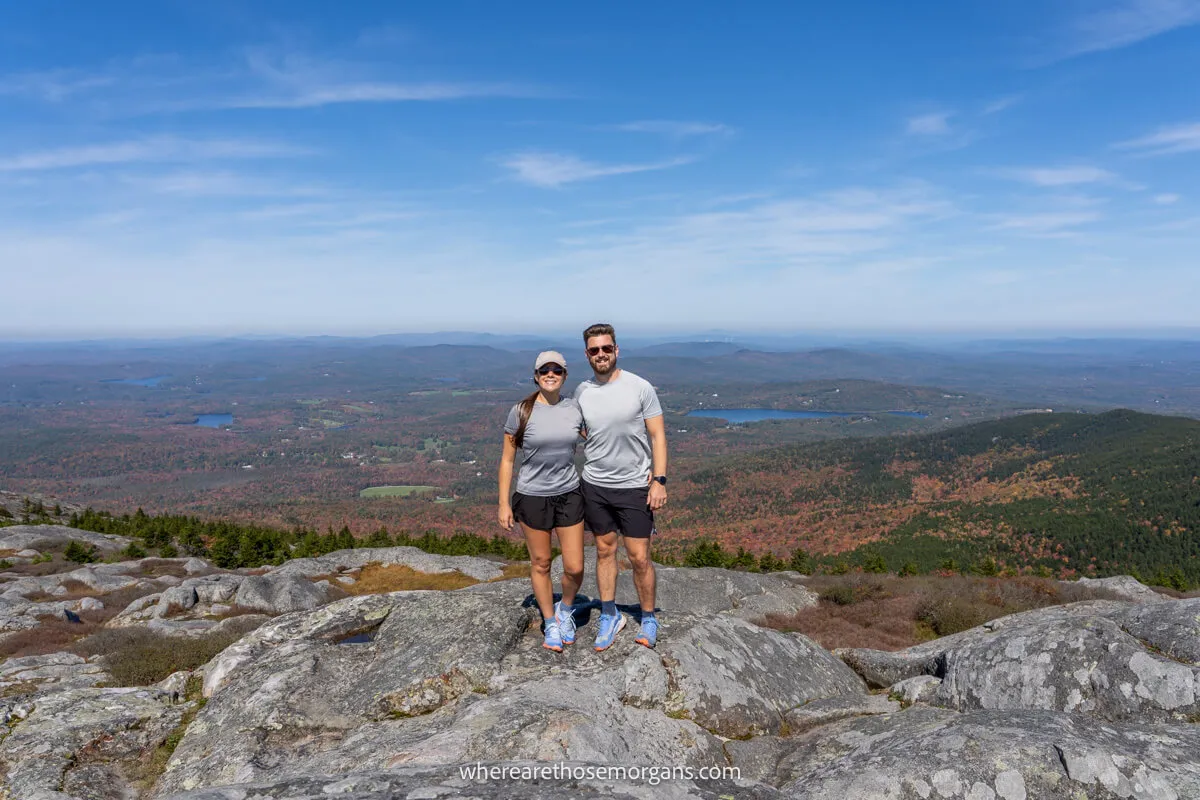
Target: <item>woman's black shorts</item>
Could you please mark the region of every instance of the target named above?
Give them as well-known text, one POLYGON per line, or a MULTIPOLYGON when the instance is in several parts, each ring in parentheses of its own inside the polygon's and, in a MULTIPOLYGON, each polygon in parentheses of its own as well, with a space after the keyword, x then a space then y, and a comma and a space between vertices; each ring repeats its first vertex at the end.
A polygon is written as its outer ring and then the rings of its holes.
POLYGON ((515 519, 532 529, 547 531, 556 528, 567 527, 581 523, 584 517, 584 505, 583 496, 578 488, 568 492, 553 496, 537 496, 514 493, 512 508, 515 519))

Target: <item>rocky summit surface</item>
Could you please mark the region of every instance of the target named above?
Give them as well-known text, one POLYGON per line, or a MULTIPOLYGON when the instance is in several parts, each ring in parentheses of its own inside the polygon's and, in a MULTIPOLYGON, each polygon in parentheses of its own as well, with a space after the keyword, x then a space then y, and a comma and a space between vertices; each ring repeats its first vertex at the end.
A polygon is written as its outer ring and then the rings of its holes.
MULTIPOLYGON (((61 603, 142 593, 102 623, 107 631, 143 627, 182 642, 209 633, 232 615, 256 615, 256 626, 193 672, 180 672, 154 686, 114 687, 109 662, 66 651, 14 657, 0 664, 0 796, 22 800, 329 798, 816 798, 1009 800, 1143 798, 1200 799, 1200 599, 1174 600, 1122 579, 1123 600, 1089 601, 1017 614, 899 652, 853 649, 829 652, 803 636, 758 625, 766 612, 790 613, 818 602, 801 575, 661 568, 660 645, 652 651, 634 643, 638 612, 629 607, 629 627, 605 653, 591 649, 598 609, 586 596, 576 612, 580 640, 560 654, 544 651, 527 579, 505 580, 494 562, 388 550, 347 551, 257 574, 221 571, 202 561, 154 559, 86 567, 87 575, 0 576, 4 613, 44 623, 61 603), (457 591, 406 591, 345 597, 327 579, 374 563, 402 563, 423 572, 459 571, 482 582, 457 591), (54 600, 64 582, 73 598, 54 600)), ((3 636, 28 635, 28 628, 8 626, 3 636)), ((621 599, 634 597, 622 574, 621 599)))

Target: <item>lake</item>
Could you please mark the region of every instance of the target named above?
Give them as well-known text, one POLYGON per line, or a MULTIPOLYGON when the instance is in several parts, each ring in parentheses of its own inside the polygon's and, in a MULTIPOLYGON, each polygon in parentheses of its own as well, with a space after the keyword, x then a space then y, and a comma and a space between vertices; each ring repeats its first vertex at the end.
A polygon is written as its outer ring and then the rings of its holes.
POLYGON ((219 428, 223 426, 232 425, 234 419, 232 414, 200 414, 197 418, 194 424, 202 427, 219 428))
POLYGON ((106 384, 129 385, 148 387, 155 387, 162 381, 170 377, 169 375, 162 375, 153 377, 134 379, 135 378, 115 379, 107 379, 100 381, 106 384))
POLYGON ((841 417, 857 417, 884 414, 916 418, 925 418, 927 414, 911 411, 864 412, 800 411, 754 408, 742 408, 740 409, 700 409, 689 412, 687 416, 722 419, 731 424, 738 424, 777 419, 815 419, 841 417))

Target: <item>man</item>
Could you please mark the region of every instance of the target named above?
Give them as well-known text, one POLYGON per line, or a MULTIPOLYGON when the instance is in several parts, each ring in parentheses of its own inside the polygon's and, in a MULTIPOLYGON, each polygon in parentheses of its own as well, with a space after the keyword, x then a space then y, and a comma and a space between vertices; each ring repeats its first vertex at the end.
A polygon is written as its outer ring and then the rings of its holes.
POLYGON ((661 407, 653 387, 644 379, 617 366, 619 354, 612 325, 594 324, 584 331, 585 351, 595 376, 579 385, 574 396, 582 409, 587 435, 584 447, 585 461, 582 476, 585 522, 595 537, 597 553, 596 574, 602 608, 595 645, 597 652, 608 648, 627 622, 615 605, 617 572, 617 535, 622 534, 641 608, 640 632, 635 641, 649 648, 655 647, 658 627, 655 612, 656 574, 650 558, 650 538, 654 530, 653 512, 666 505, 667 444, 661 407))

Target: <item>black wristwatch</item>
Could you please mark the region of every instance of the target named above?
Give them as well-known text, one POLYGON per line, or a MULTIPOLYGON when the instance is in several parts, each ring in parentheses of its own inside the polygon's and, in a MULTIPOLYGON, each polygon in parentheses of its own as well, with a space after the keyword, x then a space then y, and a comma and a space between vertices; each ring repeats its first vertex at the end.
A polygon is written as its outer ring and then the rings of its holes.
POLYGON ((659 475, 654 477, 653 475, 652 480, 664 486, 667 484, 667 475, 659 475))

